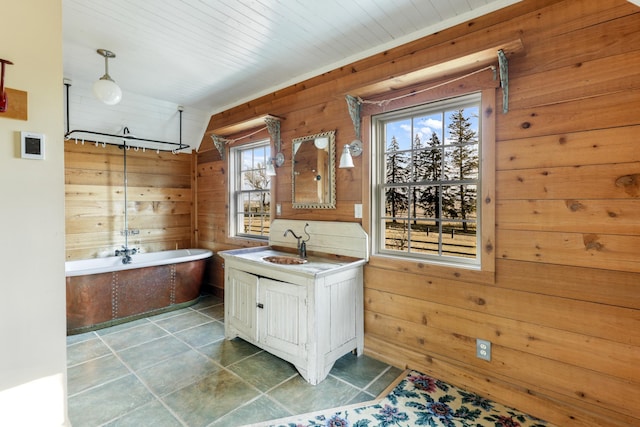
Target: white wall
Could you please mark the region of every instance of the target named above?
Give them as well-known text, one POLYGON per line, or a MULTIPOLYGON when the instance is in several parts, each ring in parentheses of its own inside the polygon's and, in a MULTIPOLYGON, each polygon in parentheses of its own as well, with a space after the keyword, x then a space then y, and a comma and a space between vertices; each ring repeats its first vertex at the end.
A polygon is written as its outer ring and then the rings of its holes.
POLYGON ((62 72, 62 0, 2 1, 2 41, 0 45, 0 57, 15 63, 6 67, 6 86, 28 92, 28 121, 0 118, 0 251, 0 426, 52 426, 69 425, 66 414, 66 323, 64 263, 64 161, 63 144, 64 124, 62 72), (37 132, 46 134, 46 160, 20 159, 19 131, 37 132))

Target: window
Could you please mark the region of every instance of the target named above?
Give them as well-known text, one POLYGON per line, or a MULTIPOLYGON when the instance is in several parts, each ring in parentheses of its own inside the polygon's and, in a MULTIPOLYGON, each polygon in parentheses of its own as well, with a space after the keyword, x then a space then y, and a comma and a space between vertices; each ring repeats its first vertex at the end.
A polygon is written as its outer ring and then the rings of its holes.
POLYGON ((482 144, 481 97, 478 93, 381 114, 372 119, 376 163, 373 168, 373 230, 377 254, 399 256, 459 265, 480 266, 481 218, 481 150, 482 144))
POLYGON ((239 237, 268 238, 271 218, 270 210, 271 206, 271 177, 266 174, 266 161, 271 158, 269 140, 232 148, 231 152, 232 170, 230 174, 231 217, 231 234, 239 237))

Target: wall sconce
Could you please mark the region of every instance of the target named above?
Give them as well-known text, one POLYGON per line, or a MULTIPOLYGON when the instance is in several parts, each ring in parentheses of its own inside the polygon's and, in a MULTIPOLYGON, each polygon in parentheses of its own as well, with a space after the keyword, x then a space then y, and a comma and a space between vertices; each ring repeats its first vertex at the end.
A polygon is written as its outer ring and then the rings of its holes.
POLYGON ((359 157, 362 153, 362 143, 358 140, 354 140, 349 144, 345 144, 342 154, 340 159, 339 168, 354 168, 353 157, 359 157))
POLYGON ((103 49, 98 49, 96 52, 105 58, 105 74, 97 81, 93 85, 93 94, 104 103, 108 105, 114 105, 120 102, 122 98, 122 91, 109 75, 108 70, 108 59, 117 57, 113 52, 103 49))

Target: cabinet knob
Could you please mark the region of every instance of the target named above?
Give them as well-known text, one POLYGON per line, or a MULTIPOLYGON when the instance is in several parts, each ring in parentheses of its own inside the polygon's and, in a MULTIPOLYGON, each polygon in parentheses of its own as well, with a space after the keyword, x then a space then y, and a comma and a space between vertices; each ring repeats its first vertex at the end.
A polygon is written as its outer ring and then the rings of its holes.
POLYGON ((261 309, 265 308, 263 307, 265 306, 261 303, 257 303, 257 307, 261 309))

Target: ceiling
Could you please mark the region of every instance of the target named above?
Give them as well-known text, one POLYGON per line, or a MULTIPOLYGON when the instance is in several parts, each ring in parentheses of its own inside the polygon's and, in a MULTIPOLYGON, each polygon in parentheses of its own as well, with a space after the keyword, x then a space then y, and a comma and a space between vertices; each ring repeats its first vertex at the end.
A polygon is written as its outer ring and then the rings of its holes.
POLYGON ((201 110, 212 114, 306 79, 517 2, 517 0, 137 0, 63 0, 63 32, 64 76, 72 81, 92 82, 104 74, 104 59, 95 52, 100 47, 116 53, 116 58, 109 59, 109 74, 121 87, 126 98, 128 92, 201 110))

